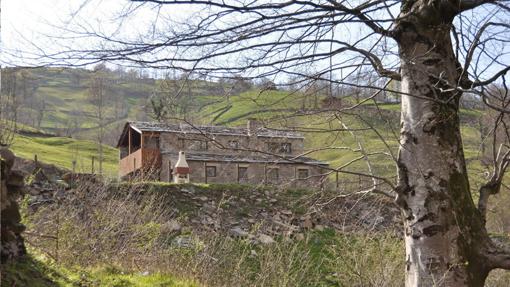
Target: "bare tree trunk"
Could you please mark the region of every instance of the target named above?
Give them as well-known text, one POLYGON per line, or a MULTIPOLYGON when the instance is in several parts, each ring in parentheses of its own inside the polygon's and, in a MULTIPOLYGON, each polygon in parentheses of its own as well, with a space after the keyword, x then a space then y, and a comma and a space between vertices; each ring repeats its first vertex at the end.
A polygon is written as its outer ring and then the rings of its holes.
POLYGON ((398 163, 399 181, 397 203, 401 206, 405 220, 406 266, 406 286, 483 286, 486 278, 491 268, 484 256, 490 242, 482 220, 471 196, 461 137, 458 112, 461 93, 456 91, 444 91, 458 84, 462 73, 454 55, 450 38, 450 24, 424 28, 415 23, 401 27, 399 39, 401 62, 402 92, 407 94, 402 99, 400 150, 398 163))

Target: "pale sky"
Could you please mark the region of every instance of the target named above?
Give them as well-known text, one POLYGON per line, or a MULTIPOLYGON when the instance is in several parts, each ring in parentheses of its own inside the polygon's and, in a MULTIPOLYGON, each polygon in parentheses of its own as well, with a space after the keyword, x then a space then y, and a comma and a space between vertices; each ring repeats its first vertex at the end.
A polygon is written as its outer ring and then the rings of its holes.
MULTIPOLYGON (((1 36, 3 52, 8 51, 13 54, 17 50, 36 51, 36 46, 48 52, 55 48, 54 41, 61 43, 67 42, 71 45, 86 46, 92 44, 88 38, 86 42, 82 42, 70 31, 77 31, 86 29, 92 31, 100 31, 106 33, 123 33, 127 36, 136 36, 146 33, 146 29, 152 24, 158 11, 149 7, 142 9, 137 9, 135 14, 128 11, 136 4, 121 0, 1 0, 2 11, 1 20, 1 36), (128 16, 123 18, 122 26, 118 18, 126 12, 128 16), (69 40, 63 41, 57 37, 69 37, 69 40), (35 46, 31 47, 32 42, 35 46)), ((187 19, 193 10, 187 5, 180 5, 160 12, 164 15, 171 15, 172 19, 178 21, 187 19)))
MULTIPOLYGON (((159 27, 165 27, 161 31, 168 29, 169 17, 172 21, 187 22, 193 19, 193 12, 199 8, 205 13, 210 12, 209 8, 187 5, 165 5, 163 12, 148 8, 136 10, 136 13, 129 12, 129 8, 139 4, 121 0, 1 0, 2 13, 1 18, 2 61, 8 64, 20 59, 18 49, 25 52, 30 51, 35 55, 42 54, 36 49, 41 48, 47 53, 65 49, 64 45, 75 47, 97 47, 102 44, 89 38, 85 40, 81 39, 71 32, 81 30, 100 31, 106 34, 115 32, 127 39, 141 35, 147 35, 148 29, 157 17, 159 27), (122 13, 127 13, 129 17, 123 17, 123 22, 118 21, 122 13), (7 56, 11 60, 5 60, 7 56)), ((350 33, 347 37, 357 37, 351 35, 350 31, 345 31, 345 27, 340 27, 335 36, 341 39, 350 33)), ((495 7, 490 7, 484 10, 487 19, 491 20, 491 10, 495 7)), ((508 14, 503 14, 506 19, 499 20, 508 23, 508 14)), ((30 65, 38 65, 37 60, 33 60, 30 65)), ((510 48, 504 47, 503 51, 507 53, 510 48)), ((230 58, 220 60, 227 62, 230 58)), ((151 41, 144 37, 143 41, 151 41)), ((509 58, 504 56, 505 62, 509 58)))

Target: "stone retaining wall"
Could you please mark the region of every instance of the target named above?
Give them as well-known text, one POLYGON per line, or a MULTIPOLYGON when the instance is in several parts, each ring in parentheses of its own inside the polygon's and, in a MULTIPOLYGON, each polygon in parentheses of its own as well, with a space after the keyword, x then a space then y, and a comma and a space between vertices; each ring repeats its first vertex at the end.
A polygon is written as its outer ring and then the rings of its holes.
POLYGON ((0 180, 1 202, 1 263, 14 259, 24 255, 26 251, 23 239, 21 235, 25 228, 21 221, 21 216, 19 211, 19 207, 16 200, 21 196, 24 191, 24 177, 21 172, 13 169, 15 158, 14 154, 6 148, 0 148, 0 180))

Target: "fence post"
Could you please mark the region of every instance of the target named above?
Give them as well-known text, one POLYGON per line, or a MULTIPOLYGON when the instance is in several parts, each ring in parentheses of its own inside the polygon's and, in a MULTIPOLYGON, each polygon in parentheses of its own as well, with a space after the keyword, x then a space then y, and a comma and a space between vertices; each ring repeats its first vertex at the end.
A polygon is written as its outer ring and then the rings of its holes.
POLYGON ((55 260, 58 264, 59 258, 59 237, 60 219, 60 215, 59 217, 60 212, 61 211, 57 210, 57 215, 56 220, 57 226, 55 240, 56 240, 55 247, 56 248, 55 253, 55 260))
POLYGON ((91 173, 94 174, 95 172, 94 167, 95 163, 94 165, 95 158, 96 157, 92 156, 92 160, 91 173))

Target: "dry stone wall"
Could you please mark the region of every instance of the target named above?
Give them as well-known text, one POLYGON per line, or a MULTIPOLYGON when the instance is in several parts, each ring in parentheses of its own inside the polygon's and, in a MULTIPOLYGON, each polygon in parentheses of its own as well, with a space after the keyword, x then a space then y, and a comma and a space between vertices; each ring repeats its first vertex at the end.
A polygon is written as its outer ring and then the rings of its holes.
POLYGON ((21 222, 21 217, 18 204, 16 200, 21 196, 24 191, 24 178, 21 172, 13 169, 15 158, 14 154, 6 148, 0 148, 0 178, 1 200, 1 259, 2 263, 23 256, 26 252, 22 234, 26 227, 21 222))

